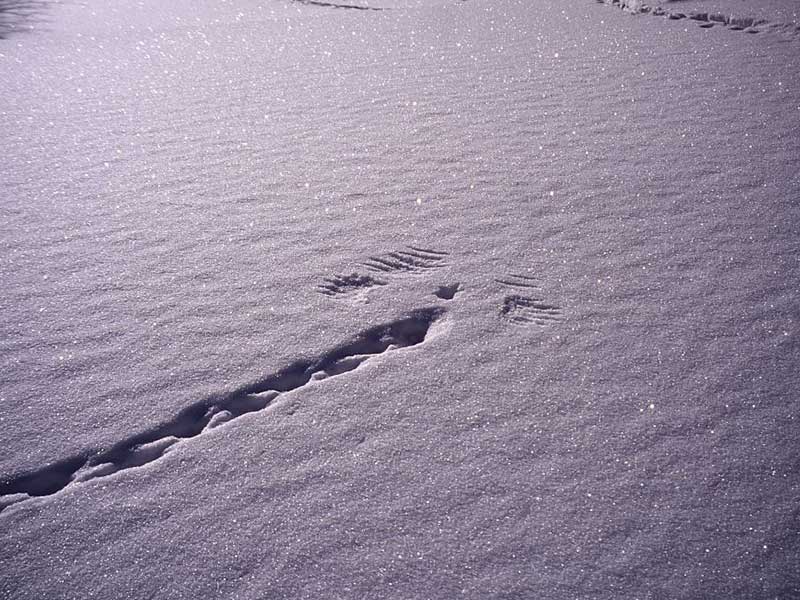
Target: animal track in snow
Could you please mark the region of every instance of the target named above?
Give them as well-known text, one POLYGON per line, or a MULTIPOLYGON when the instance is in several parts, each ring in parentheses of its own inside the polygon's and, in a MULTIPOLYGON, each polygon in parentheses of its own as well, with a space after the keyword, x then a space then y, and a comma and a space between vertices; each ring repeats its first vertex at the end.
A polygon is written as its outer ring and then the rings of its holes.
POLYGON ((115 473, 155 462, 175 447, 246 414, 263 410, 277 401, 284 395, 300 389, 307 385, 355 370, 376 356, 395 350, 419 345, 427 339, 433 325, 445 315, 444 308, 426 308, 414 311, 404 318, 365 330, 350 340, 312 359, 295 362, 255 383, 244 386, 222 397, 213 397, 188 406, 170 420, 148 431, 128 437, 108 449, 88 452, 67 458, 42 468, 10 477, 0 481, 0 511, 13 504, 37 497, 53 495, 64 489, 82 482, 109 477, 115 473))
POLYGON ((459 283, 455 283, 450 285, 442 285, 433 293, 436 297, 447 300, 452 300, 458 292, 462 289, 459 283))
POLYGON ((547 326, 564 320, 563 311, 557 306, 546 303, 541 299, 518 295, 509 295, 504 298, 500 311, 502 317, 512 323, 524 326, 547 326))
POLYGON ((349 275, 338 275, 324 278, 322 283, 317 286, 317 291, 322 294, 332 297, 354 295, 376 286, 382 286, 387 285, 386 281, 368 275, 364 275, 357 273, 353 273, 349 275))
MULTIPOLYGON (((450 253, 413 246, 408 246, 403 249, 370 257, 360 264, 376 276, 355 272, 345 276, 340 274, 324 278, 322 283, 317 286, 317 292, 330 297, 359 296, 372 287, 388 285, 388 278, 395 275, 410 274, 422 274, 447 265, 446 258, 450 253)), ((452 291, 453 296, 457 292, 458 288, 452 291)), ((444 289, 444 294, 450 293, 444 289)), ((445 298, 437 293, 440 298, 445 298)))
POLYGON ((599 3, 616 6, 632 14, 645 14, 664 17, 670 20, 679 20, 688 19, 698 22, 701 28, 710 28, 716 26, 726 27, 731 30, 755 34, 770 31, 789 35, 793 37, 800 37, 800 25, 793 23, 774 22, 759 18, 728 15, 718 12, 709 12, 697 10, 686 12, 668 9, 658 6, 652 7, 639 0, 595 0, 599 3))
POLYGON ((419 274, 448 265, 445 260, 449 253, 435 250, 412 246, 408 246, 403 250, 390 252, 368 258, 362 265, 374 272, 388 274, 405 273, 419 274))

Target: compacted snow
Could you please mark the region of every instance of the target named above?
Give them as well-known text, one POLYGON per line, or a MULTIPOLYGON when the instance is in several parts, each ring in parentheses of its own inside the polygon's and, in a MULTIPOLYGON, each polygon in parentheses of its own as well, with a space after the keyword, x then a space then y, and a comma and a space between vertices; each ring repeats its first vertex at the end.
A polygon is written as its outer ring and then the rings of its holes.
POLYGON ((355 598, 800 598, 800 464, 798 440, 800 229, 800 22, 796 1, 690 0, 652 3, 536 0, 444 0, 39 2, 0 2, 0 229, 0 373, 0 599, 355 598))

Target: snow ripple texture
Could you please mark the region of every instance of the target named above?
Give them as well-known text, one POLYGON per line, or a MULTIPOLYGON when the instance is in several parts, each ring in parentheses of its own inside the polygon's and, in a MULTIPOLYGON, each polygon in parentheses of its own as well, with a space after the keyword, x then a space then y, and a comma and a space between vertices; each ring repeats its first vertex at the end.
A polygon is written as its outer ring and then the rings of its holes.
POLYGON ((651 13, 635 15, 591 0, 342 0, 329 3, 387 9, 361 10, 282 0, 139 0, 131 2, 51 2, 0 35, 0 282, 0 479, 7 508, 0 515, 0 598, 18 600, 230 598, 432 598, 598 598, 800 598, 798 515, 800 203, 800 69, 796 35, 772 24, 796 23, 796 0, 651 0, 651 13), (375 341, 326 363, 326 357, 382 323, 389 327, 431 306, 446 310, 421 343, 378 353, 375 341), (357 364, 363 353, 371 356, 357 368, 322 380, 304 378, 357 364))

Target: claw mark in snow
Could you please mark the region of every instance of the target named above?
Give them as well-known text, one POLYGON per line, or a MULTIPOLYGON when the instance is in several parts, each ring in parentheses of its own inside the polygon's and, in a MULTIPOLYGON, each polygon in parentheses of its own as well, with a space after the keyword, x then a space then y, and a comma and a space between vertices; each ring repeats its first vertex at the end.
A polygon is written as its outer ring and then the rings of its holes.
MULTIPOLYGON (((316 287, 319 293, 332 297, 357 296, 361 295, 372 287, 387 285, 391 276, 406 274, 423 274, 444 266, 448 264, 445 260, 449 253, 415 246, 408 246, 403 249, 373 256, 364 261, 361 266, 376 274, 375 276, 356 272, 346 275, 339 274, 326 278, 316 287)), ((458 288, 452 292, 453 296, 458 288)))
POLYGON ((429 337, 433 325, 443 317, 445 310, 437 307, 416 310, 404 318, 365 330, 349 341, 313 359, 297 361, 253 384, 244 386, 221 398, 217 397, 204 400, 187 407, 169 421, 151 430, 130 437, 105 450, 85 452, 36 470, 7 478, 0 482, 0 511, 12 504, 37 496, 49 496, 80 482, 107 477, 117 472, 149 464, 159 459, 176 446, 246 414, 263 410, 282 396, 314 382, 338 376, 356 369, 376 356, 395 350, 420 345, 429 337))
POLYGON ((558 306, 548 304, 537 298, 532 298, 519 295, 511 295, 505 297, 500 313, 503 318, 515 324, 526 326, 536 325, 541 326, 546 326, 563 320, 563 314, 561 310, 558 306))
POLYGON ((353 273, 349 275, 336 275, 324 278, 322 283, 317 286, 317 291, 322 294, 333 297, 340 296, 353 295, 373 287, 387 285, 386 281, 368 275, 364 275, 357 273, 353 273))
POLYGON ((496 282, 508 287, 523 289, 538 289, 540 286, 536 283, 537 279, 531 276, 516 274, 513 274, 494 279, 496 282))
POLYGON ((448 253, 414 246, 409 246, 405 249, 371 257, 363 263, 366 268, 374 272, 389 274, 403 272, 417 274, 445 266, 448 253))

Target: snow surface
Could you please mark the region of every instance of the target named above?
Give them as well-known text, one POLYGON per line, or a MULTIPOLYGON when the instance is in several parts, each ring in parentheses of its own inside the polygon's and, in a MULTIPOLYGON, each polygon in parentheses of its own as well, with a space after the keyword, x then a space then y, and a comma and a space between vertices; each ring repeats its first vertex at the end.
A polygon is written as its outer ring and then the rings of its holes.
POLYGON ((343 4, 273 0, 0 3, 0 120, 5 153, 0 161, 0 361, 0 599, 170 598, 800 598, 800 460, 798 440, 800 231, 800 41, 796 1, 753 2, 710 0, 653 3, 686 18, 631 13, 592 0, 349 0, 343 4), (704 28, 691 11, 719 12, 728 19, 704 28), (731 15, 765 22, 732 28, 731 15))

